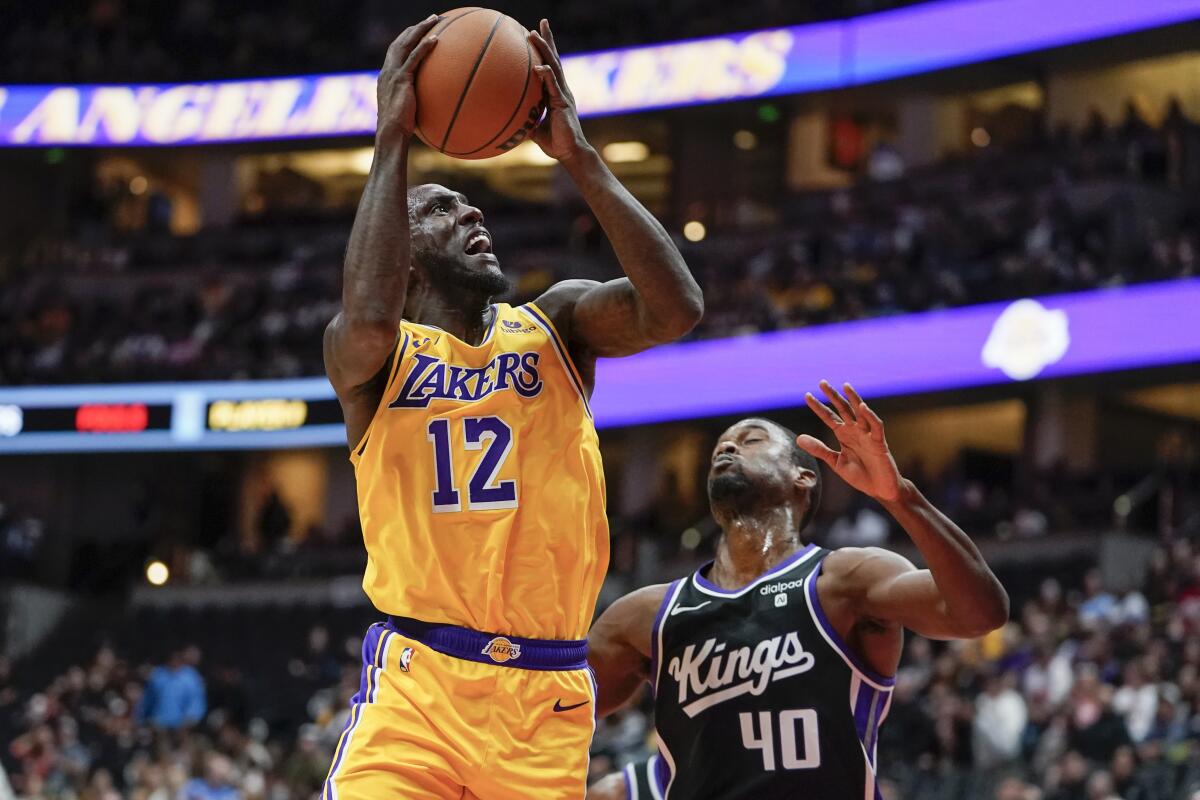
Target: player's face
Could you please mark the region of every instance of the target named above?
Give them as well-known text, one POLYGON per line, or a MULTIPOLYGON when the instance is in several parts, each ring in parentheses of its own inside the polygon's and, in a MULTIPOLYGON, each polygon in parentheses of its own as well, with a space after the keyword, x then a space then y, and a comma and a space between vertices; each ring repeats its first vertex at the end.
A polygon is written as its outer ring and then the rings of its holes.
POLYGON ((493 253, 491 236, 483 224, 484 218, 481 211, 470 204, 465 196, 436 184, 424 184, 413 189, 409 195, 413 257, 428 281, 442 288, 484 292, 489 295, 499 294, 508 289, 508 282, 501 272, 498 260, 493 253))
POLYGON ((792 495, 794 480, 790 440, 778 427, 764 420, 750 420, 738 422, 722 434, 713 450, 708 481, 709 501, 715 505, 732 503, 741 508, 748 509, 760 504, 787 502, 792 495))

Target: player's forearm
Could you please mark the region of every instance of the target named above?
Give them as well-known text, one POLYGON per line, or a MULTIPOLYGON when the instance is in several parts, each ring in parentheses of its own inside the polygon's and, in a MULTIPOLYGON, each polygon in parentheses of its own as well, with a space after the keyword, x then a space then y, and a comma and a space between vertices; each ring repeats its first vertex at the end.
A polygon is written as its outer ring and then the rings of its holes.
POLYGON ((963 531, 923 496, 911 481, 903 480, 899 498, 882 503, 909 535, 921 553, 951 616, 963 625, 964 633, 980 635, 999 627, 1008 620, 1009 602, 1007 594, 975 545, 963 531))
POLYGON ((703 296, 677 247, 661 224, 615 177, 594 149, 586 147, 566 161, 562 162, 602 227, 614 250, 623 270, 637 292, 642 314, 649 328, 663 341, 678 339, 692 329, 703 315, 703 296))
POLYGON ((393 339, 403 311, 410 266, 410 235, 407 202, 407 162, 409 138, 401 135, 386 147, 381 144, 377 149, 358 208, 351 233, 344 266, 343 315, 348 325, 366 330, 377 330, 385 340, 393 339))

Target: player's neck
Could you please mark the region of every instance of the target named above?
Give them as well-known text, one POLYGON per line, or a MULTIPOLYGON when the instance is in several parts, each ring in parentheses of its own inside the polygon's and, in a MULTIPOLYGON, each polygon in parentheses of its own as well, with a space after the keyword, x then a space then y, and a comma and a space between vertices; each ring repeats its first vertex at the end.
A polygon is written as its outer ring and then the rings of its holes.
POLYGON ((781 507, 756 515, 740 515, 721 521, 723 533, 718 542, 716 556, 708 579, 722 589, 737 589, 750 583, 782 562, 805 546, 798 533, 791 507, 781 507))
POLYGON ((452 299, 430 290, 416 292, 410 295, 405 310, 405 316, 413 322, 437 327, 472 345, 478 345, 486 335, 493 320, 490 297, 471 293, 462 293, 452 299))

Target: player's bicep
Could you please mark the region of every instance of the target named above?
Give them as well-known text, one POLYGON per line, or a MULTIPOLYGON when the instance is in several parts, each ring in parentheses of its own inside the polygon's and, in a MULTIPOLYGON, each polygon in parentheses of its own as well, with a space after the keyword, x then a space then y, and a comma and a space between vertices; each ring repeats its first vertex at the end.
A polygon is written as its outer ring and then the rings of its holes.
POLYGON ((867 615, 880 620, 898 624, 922 636, 935 639, 962 639, 961 627, 950 614, 946 603, 930 571, 926 569, 917 569, 909 563, 909 568, 875 584, 866 593, 865 611, 867 615))
POLYGON ((625 800, 629 797, 626 779, 623 772, 615 772, 606 776, 587 789, 586 800, 625 800))
POLYGON ((597 620, 588 635, 589 663, 596 678, 598 691, 597 712, 602 717, 622 706, 649 677, 650 655, 650 639, 654 616, 665 595, 666 586, 651 586, 622 597, 611 605, 597 620))

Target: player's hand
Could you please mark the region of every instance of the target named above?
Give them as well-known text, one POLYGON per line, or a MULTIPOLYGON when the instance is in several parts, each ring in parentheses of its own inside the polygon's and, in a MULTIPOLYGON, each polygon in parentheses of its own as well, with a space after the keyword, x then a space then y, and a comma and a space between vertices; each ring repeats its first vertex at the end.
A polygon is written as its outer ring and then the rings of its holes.
POLYGON ((581 128, 574 98, 566 82, 562 64, 548 20, 542 19, 538 31, 530 31, 527 36, 530 42, 538 51, 544 64, 534 67, 544 86, 548 109, 546 119, 534 130, 532 138, 547 155, 561 162, 571 158, 589 147, 581 128))
POLYGON ((416 106, 415 73, 420 63, 437 44, 437 36, 426 36, 438 21, 437 15, 432 15, 421 22, 406 29, 389 46, 377 83, 378 118, 377 125, 377 144, 388 144, 413 135, 416 125, 416 106))
POLYGON ((897 499, 902 491, 902 478, 885 440, 883 422, 867 405, 849 383, 844 384, 846 397, 839 393, 828 381, 822 380, 819 386, 828 399, 832 409, 821 402, 810 393, 805 394, 807 404, 833 432, 841 447, 840 451, 834 451, 817 438, 801 434, 796 441, 798 446, 827 465, 849 485, 875 499, 884 502, 897 499))

